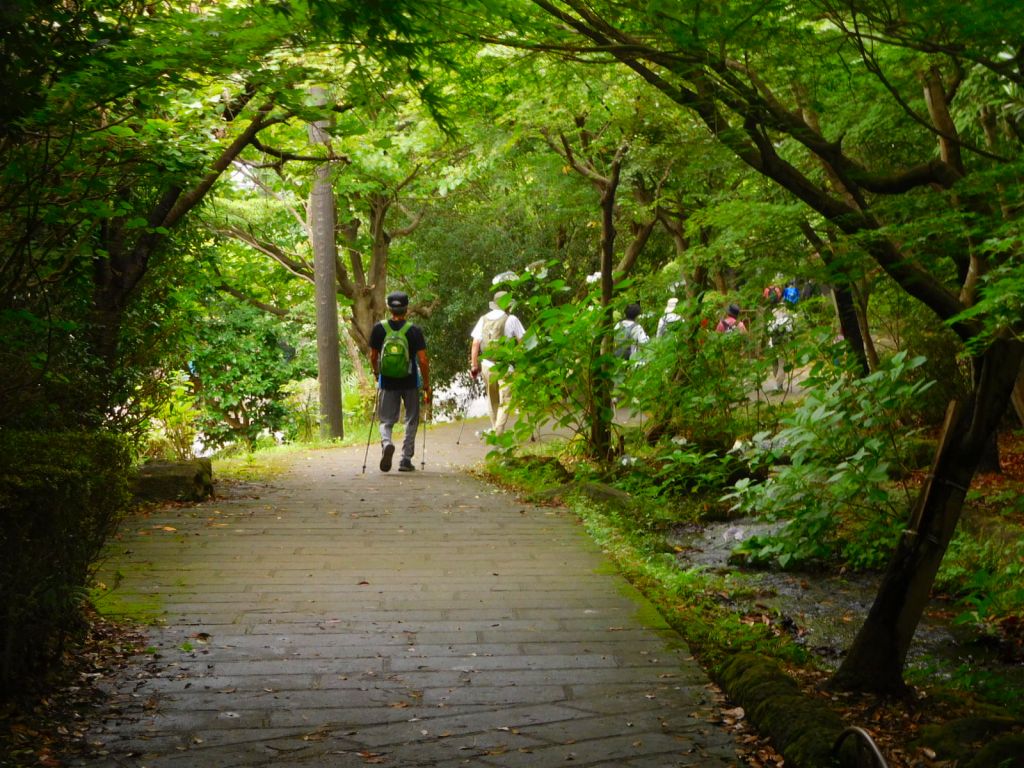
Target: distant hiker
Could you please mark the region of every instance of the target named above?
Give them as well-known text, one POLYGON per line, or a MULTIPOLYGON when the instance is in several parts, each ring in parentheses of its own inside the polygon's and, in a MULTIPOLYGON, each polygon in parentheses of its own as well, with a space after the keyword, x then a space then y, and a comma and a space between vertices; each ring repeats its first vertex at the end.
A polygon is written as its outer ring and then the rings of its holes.
POLYGON ((774 351, 775 358, 774 363, 774 390, 779 391, 783 389, 785 377, 785 359, 782 352, 788 338, 794 330, 794 322, 793 315, 784 304, 779 304, 773 309, 772 316, 768 323, 767 328, 769 337, 767 346, 774 351))
POLYGON ((663 336, 669 329, 672 324, 678 322, 683 318, 675 312, 678 303, 678 299, 674 297, 668 299, 663 315, 659 320, 656 332, 657 337, 663 336))
POLYGON ((614 341, 614 354, 624 360, 636 359, 640 346, 648 342, 649 338, 638 320, 641 310, 640 304, 632 303, 626 307, 624 313, 625 317, 616 324, 613 335, 614 341))
POLYGON ((762 295, 766 303, 771 306, 780 303, 783 299, 783 289, 777 283, 773 283, 765 288, 762 295))
POLYGON ((407 320, 409 297, 404 292, 396 291, 388 294, 386 301, 392 315, 391 319, 375 324, 370 335, 370 358, 372 370, 379 383, 380 394, 378 414, 382 449, 382 456, 379 467, 384 472, 390 471, 395 450, 392 440, 392 430, 399 417, 402 404, 405 409, 405 429, 399 471, 406 472, 414 471, 413 458, 420 410, 418 389, 422 387, 424 403, 429 403, 431 396, 429 369, 425 338, 421 329, 407 320))
POLYGON ((716 327, 716 331, 722 333, 729 333, 734 331, 742 333, 746 333, 747 329, 744 323, 739 318, 740 312, 740 308, 736 303, 731 303, 728 307, 726 316, 720 320, 716 327))
POLYGON ((785 302, 791 305, 797 304, 800 299, 800 292, 796 285, 796 280, 790 280, 783 292, 783 296, 782 297, 785 302))
POLYGON ((479 318, 470 335, 472 340, 471 346, 470 365, 471 375, 475 378, 482 373, 489 401, 492 430, 497 435, 502 434, 507 426, 511 389, 507 382, 500 379, 499 375, 492 370, 494 363, 485 357, 480 357, 491 343, 502 338, 512 338, 520 341, 525 334, 525 328, 517 317, 503 309, 500 302, 503 298, 508 306, 507 291, 498 291, 494 295, 488 312, 479 318))

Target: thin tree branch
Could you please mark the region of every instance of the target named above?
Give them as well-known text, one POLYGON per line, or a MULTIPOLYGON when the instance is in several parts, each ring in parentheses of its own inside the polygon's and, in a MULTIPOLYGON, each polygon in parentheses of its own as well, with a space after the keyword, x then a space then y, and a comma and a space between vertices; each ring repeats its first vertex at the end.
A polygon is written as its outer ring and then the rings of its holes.
POLYGON ((246 294, 240 290, 231 286, 224 281, 216 286, 219 291, 226 293, 260 310, 281 318, 290 317, 290 311, 261 301, 253 297, 246 294))
POLYGON ((290 255, 275 244, 261 240, 249 232, 234 226, 227 226, 215 230, 220 234, 236 239, 277 261, 295 275, 313 283, 314 277, 312 265, 298 257, 290 255))

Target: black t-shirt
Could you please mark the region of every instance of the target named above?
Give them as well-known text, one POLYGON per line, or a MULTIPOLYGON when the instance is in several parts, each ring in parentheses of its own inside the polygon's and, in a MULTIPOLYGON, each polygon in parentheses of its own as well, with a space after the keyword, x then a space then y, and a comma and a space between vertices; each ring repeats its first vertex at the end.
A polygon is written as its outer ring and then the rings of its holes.
MULTIPOLYGON (((380 376, 381 388, 387 390, 396 390, 415 389, 419 386, 418 377, 418 352, 426 349, 425 337, 421 329, 416 325, 412 323, 406 333, 413 365, 413 373, 408 376, 398 379, 380 376)), ((370 347, 380 353, 387 333, 382 322, 378 322, 372 329, 370 339, 370 347)), ((390 319, 386 321, 392 330, 399 330, 406 321, 398 321, 390 319)))

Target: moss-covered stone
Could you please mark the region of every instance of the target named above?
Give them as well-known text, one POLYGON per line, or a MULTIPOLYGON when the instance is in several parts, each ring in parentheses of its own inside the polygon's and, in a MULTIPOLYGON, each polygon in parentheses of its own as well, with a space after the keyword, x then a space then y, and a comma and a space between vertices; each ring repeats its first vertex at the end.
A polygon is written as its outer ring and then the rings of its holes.
POLYGON ((840 764, 832 758, 832 748, 843 728, 843 723, 837 714, 819 700, 813 699, 801 693, 797 685, 774 660, 751 653, 736 653, 725 660, 715 671, 716 679, 731 698, 744 708, 748 718, 760 732, 769 737, 785 758, 786 764, 800 768, 820 768, 840 764))
POLYGON ((132 478, 132 491, 137 498, 149 501, 201 501, 212 496, 214 492, 211 461, 207 458, 200 458, 186 462, 150 461, 138 468, 132 478))
POLYGON ((573 492, 603 506, 622 509, 629 507, 632 503, 632 497, 627 493, 604 483, 590 481, 577 483, 573 492))
POLYGON ((581 482, 573 481, 533 494, 532 498, 536 500, 562 500, 574 497, 582 497, 604 508, 621 510, 630 508, 634 501, 629 494, 604 483, 589 481, 581 482))
POLYGON ((548 483, 561 484, 571 481, 573 476, 556 457, 548 456, 528 455, 504 457, 501 462, 506 469, 528 473, 542 484, 548 483))

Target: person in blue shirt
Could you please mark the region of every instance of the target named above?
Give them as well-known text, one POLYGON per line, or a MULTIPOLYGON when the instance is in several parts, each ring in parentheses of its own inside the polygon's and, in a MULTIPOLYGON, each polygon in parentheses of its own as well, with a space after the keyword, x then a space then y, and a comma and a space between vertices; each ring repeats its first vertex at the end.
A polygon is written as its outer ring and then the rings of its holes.
POLYGON ((782 300, 791 305, 796 305, 800 298, 800 292, 796 285, 796 280, 790 280, 783 292, 782 300))

